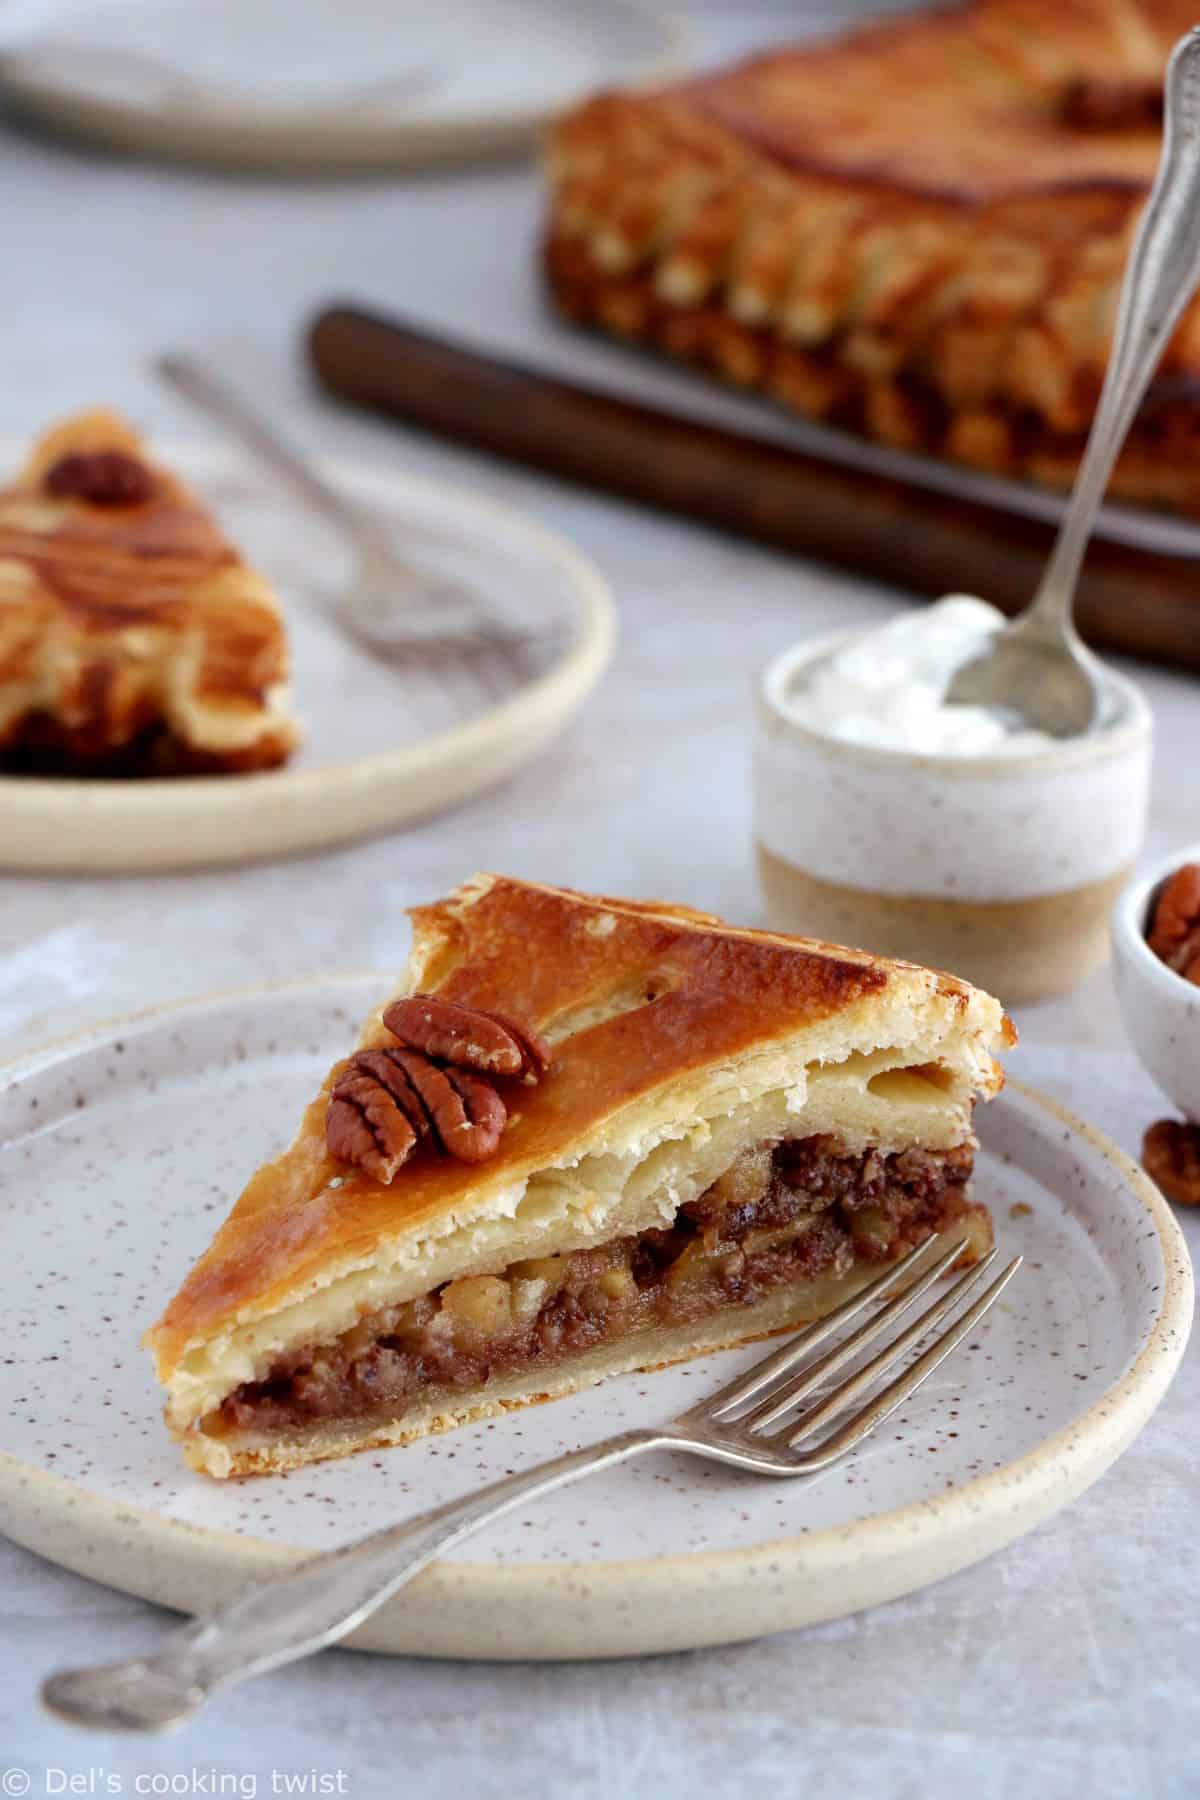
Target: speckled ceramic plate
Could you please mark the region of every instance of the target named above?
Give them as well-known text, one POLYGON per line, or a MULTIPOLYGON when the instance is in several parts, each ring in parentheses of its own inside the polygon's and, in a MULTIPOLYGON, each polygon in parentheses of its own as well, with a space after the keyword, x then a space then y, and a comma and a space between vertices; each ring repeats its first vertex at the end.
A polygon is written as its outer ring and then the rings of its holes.
MULTIPOLYGON (((1118 1457, 1161 1399, 1181 1356, 1191 1315, 1192 1278, 1181 1234, 1157 1191, 1114 1146, 1034 1093, 1014 1087, 982 1111, 978 1190, 992 1208, 1003 1252, 1024 1251, 1026 1266, 978 1332, 898 1419, 848 1463, 805 1483, 780 1484, 666 1455, 616 1469, 500 1524, 405 1589, 353 1640, 364 1648, 476 1658, 552 1658, 656 1651, 731 1641, 843 1614, 916 1588, 988 1555, 1073 1498, 1118 1457)), ((0 1529, 50 1558, 105 1582, 186 1610, 200 1609, 256 1574, 455 1496, 477 1483, 617 1430, 662 1421, 759 1351, 736 1352, 605 1386, 411 1447, 269 1478, 217 1485, 186 1469, 160 1423, 158 1394, 138 1340, 256 1163, 288 1140, 300 1107, 387 981, 375 974, 218 997, 99 1030, 34 1056, 10 1071, 0 1103, 0 1216, 6 1344, 0 1367, 0 1529)))
MULTIPOLYGON (((615 610, 607 584, 594 566, 558 535, 489 499, 396 471, 345 464, 328 465, 330 479, 377 518, 392 525, 397 547, 412 563, 470 586, 495 616, 516 626, 525 639, 518 660, 497 652, 447 663, 396 666, 364 652, 337 624, 334 604, 353 576, 352 552, 332 527, 297 506, 272 478, 224 446, 205 450, 165 444, 153 449, 196 484, 235 543, 273 581, 284 605, 292 654, 294 699, 305 739, 287 767, 261 774, 117 781, 0 777, 0 868, 93 871, 195 867, 316 849, 396 828, 461 802, 512 775, 566 726, 604 671, 615 641, 615 610)), ((0 470, 16 467, 23 450, 0 446, 0 470)))

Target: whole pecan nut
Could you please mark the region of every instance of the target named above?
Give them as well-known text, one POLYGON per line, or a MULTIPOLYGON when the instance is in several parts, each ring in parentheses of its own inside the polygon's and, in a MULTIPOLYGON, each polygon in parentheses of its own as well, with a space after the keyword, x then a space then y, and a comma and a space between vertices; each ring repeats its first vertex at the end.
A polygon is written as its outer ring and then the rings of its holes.
POLYGON ((508 1116, 504 1102, 492 1083, 498 1076, 520 1077, 535 1083, 549 1065, 549 1052, 533 1032, 502 1015, 486 1013, 424 994, 393 1003, 384 1014, 384 1023, 400 1043, 356 1053, 333 1085, 326 1119, 326 1144, 332 1156, 356 1165, 386 1186, 421 1142, 466 1163, 481 1163, 497 1150, 508 1116))
POLYGON ((1182 1205, 1200 1205, 1200 1126, 1171 1119, 1163 1119, 1150 1126, 1144 1137, 1142 1159, 1146 1171, 1170 1200, 1182 1205))
POLYGON ((427 1057, 401 1048, 381 1053, 406 1076, 414 1103, 406 1110, 410 1123, 420 1118, 419 1136, 429 1135, 438 1150, 470 1164, 482 1162, 495 1153, 507 1121, 507 1107, 493 1086, 475 1073, 459 1068, 440 1068, 427 1057))
POLYGON ((1159 893, 1147 939, 1150 949, 1169 967, 1189 981, 1200 986, 1200 864, 1183 865, 1170 877, 1159 893))
POLYGON ((391 1003, 384 1011, 383 1023, 401 1044, 438 1062, 490 1074, 522 1077, 536 1081, 549 1068, 549 1050, 535 1033, 502 1014, 469 1007, 431 995, 417 994, 391 1003))
POLYGON ((75 497, 100 505, 127 505, 145 502, 153 493, 154 483, 151 471, 141 460, 123 451, 68 452, 46 471, 43 484, 46 492, 56 497, 75 497))
POLYGON ((388 1185, 417 1144, 419 1134, 406 1112, 407 1083, 392 1076, 383 1053, 362 1052, 355 1056, 334 1085, 326 1118, 326 1144, 332 1156, 361 1168, 383 1185, 388 1185))
POLYGON ((508 1117, 504 1102, 489 1083, 464 1070, 441 1070, 426 1058, 404 1050, 388 1048, 358 1052, 333 1087, 326 1123, 326 1143, 333 1155, 360 1167, 387 1186, 421 1140, 430 1139, 438 1151, 470 1164, 486 1160, 497 1148, 508 1117))

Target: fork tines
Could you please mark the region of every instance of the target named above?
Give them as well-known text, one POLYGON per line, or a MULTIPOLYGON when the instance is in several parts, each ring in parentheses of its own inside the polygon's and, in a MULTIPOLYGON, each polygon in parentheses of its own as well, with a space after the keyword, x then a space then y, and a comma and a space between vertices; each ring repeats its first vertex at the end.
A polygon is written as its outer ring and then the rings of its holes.
POLYGON ((921 1268, 931 1245, 922 1243, 842 1305, 712 1396, 690 1416, 723 1437, 739 1439, 750 1453, 783 1454, 791 1472, 812 1472, 844 1454, 905 1402, 978 1323, 1019 1268, 1023 1258, 1014 1257, 980 1294, 903 1372, 870 1398, 846 1423, 822 1436, 828 1427, 976 1291, 999 1256, 995 1247, 874 1355, 828 1392, 830 1379, 888 1331, 961 1258, 967 1242, 960 1238, 921 1268), (812 1352, 865 1312, 871 1316, 814 1361, 812 1352), (797 1410, 814 1395, 817 1403, 797 1417, 797 1410), (875 1311, 870 1310, 897 1288, 902 1290, 875 1311))

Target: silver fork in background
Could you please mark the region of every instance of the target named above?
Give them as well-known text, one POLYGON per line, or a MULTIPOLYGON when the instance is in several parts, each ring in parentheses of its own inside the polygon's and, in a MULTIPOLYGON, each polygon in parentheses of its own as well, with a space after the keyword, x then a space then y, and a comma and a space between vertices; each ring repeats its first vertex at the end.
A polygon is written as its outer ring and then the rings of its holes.
POLYGON ((387 527, 328 482, 309 461, 300 456, 224 379, 194 358, 170 353, 155 359, 155 372, 174 389, 232 433, 263 463, 284 479, 302 500, 336 527, 351 542, 357 561, 355 578, 336 603, 337 616, 345 631, 374 655, 428 668, 440 662, 447 673, 451 664, 489 656, 507 659, 510 675, 524 679, 518 657, 537 640, 501 619, 465 584, 419 568, 396 553, 387 527))
POLYGON ((951 1267, 965 1247, 960 1238, 921 1268, 929 1244, 920 1245, 863 1290, 702 1402, 658 1429, 631 1430, 481 1488, 466 1496, 269 1579, 207 1615, 170 1632, 156 1653, 116 1664, 59 1671, 41 1689, 45 1705, 67 1721, 99 1729, 151 1732, 186 1720, 220 1689, 300 1658, 342 1639, 438 1555, 528 1500, 652 1450, 683 1451, 763 1475, 794 1477, 815 1474, 851 1450, 901 1406, 976 1326, 1022 1263, 1018 1255, 914 1361, 840 1425, 839 1417, 980 1286, 998 1253, 995 1249, 831 1391, 829 1380, 891 1328, 951 1267), (911 1284, 815 1361, 811 1353, 911 1277, 911 1284))

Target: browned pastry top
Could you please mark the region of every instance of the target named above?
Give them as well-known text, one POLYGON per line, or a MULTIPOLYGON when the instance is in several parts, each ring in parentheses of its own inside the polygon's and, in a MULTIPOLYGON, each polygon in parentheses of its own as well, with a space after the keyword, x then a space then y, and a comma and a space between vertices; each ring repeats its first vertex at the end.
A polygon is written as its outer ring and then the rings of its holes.
POLYGON ((788 47, 672 90, 674 96, 784 166, 976 204, 1037 192, 1095 186, 1144 188, 1153 177, 1160 142, 1156 114, 1166 49, 1194 20, 1193 10, 1181 4, 1126 5, 1100 0, 980 0, 956 12, 919 15, 847 34, 829 43, 788 47))
MULTIPOLYGON (((413 911, 421 989, 472 1007, 513 1015, 551 1040, 552 1064, 538 1085, 520 1089, 497 1153, 479 1169, 420 1149, 387 1187, 330 1156, 324 1138, 330 1090, 347 1064, 338 1062, 307 1113, 293 1146, 254 1176, 231 1216, 150 1335, 164 1380, 188 1340, 216 1330, 246 1306, 267 1312, 341 1261, 370 1262, 380 1243, 450 1214, 482 1183, 498 1187, 561 1159, 613 1115, 655 1092, 781 1037, 895 997, 937 995, 958 1016, 981 997, 957 979, 809 940, 738 930, 691 910, 602 899, 496 877, 486 886, 413 911)), ((366 1047, 391 1041, 377 1017, 362 1038, 366 1047)))

